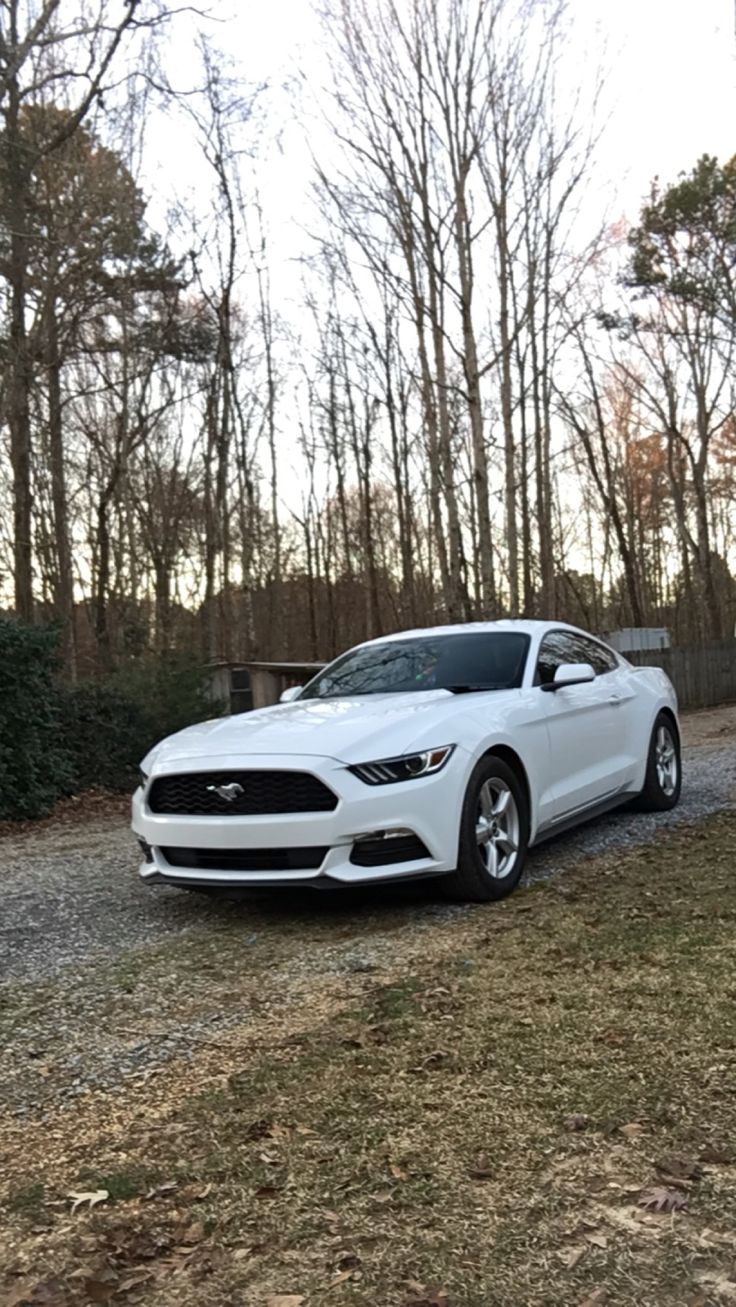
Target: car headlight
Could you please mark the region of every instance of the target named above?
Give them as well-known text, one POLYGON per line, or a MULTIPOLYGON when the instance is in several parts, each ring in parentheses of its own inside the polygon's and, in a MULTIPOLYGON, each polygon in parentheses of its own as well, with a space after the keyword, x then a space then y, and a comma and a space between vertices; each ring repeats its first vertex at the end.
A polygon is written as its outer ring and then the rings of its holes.
POLYGON ((381 785, 420 778, 440 771, 448 761, 456 745, 449 745, 411 755, 407 755, 352 766, 347 769, 364 782, 371 785, 381 785))

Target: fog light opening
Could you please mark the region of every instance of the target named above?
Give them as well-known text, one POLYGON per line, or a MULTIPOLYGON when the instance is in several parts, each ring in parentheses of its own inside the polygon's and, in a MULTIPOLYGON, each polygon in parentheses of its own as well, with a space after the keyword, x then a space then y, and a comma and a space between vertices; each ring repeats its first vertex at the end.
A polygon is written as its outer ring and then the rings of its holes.
POLYGON ((354 837, 350 860, 353 865, 368 867, 425 860, 431 857, 429 850, 415 832, 407 828, 396 828, 392 830, 379 831, 354 837))

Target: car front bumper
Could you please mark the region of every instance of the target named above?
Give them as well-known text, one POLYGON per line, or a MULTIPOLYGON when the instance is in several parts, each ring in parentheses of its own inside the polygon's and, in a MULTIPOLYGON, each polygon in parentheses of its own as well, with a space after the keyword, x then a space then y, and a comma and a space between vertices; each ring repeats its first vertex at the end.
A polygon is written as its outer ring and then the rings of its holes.
POLYGON ((138 788, 132 802, 132 829, 146 853, 138 872, 147 883, 210 887, 309 885, 317 887, 346 886, 438 875, 456 868, 460 813, 465 789, 467 755, 457 748, 446 766, 435 775, 387 785, 368 786, 336 760, 309 756, 269 756, 188 758, 154 771, 145 788, 138 788), (302 771, 315 775, 333 790, 339 800, 333 811, 251 816, 228 815, 206 816, 157 814, 146 803, 152 780, 158 775, 196 771, 246 770, 250 767, 269 770, 302 771), (324 857, 309 857, 310 866, 273 870, 274 861, 300 861, 299 854, 323 849, 324 857), (412 839, 424 845, 422 856, 392 860, 391 840, 394 853, 412 839), (377 840, 381 849, 381 862, 359 865, 367 849, 375 860, 377 840), (232 868, 242 854, 249 869, 232 868), (256 865, 262 851, 264 866, 256 865))

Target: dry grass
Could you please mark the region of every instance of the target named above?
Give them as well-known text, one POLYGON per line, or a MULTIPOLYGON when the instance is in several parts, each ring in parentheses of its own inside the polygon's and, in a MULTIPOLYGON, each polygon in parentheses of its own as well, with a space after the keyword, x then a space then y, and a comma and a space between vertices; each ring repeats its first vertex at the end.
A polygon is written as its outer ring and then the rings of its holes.
MULTIPOLYGON (((204 1307, 263 1307, 285 1294, 284 1307, 358 1307, 557 1307, 568 1304, 673 1307, 736 1302, 736 897, 733 816, 723 816, 627 856, 586 866, 500 906, 459 916, 417 936, 400 936, 379 974, 301 981, 301 1002, 230 1031, 225 1043, 124 1092, 48 1117, 49 1137, 12 1123, 6 1131, 3 1300, 70 1307, 89 1302, 204 1307), (106 1202, 70 1217, 69 1189, 110 1192, 106 1202), (640 1194, 654 1185, 667 1191, 673 1211, 649 1211, 638 1205, 640 1194)), ((260 977, 232 968, 228 992, 253 997, 260 977)), ((232 967, 236 942, 232 935, 218 943, 232 967)), ((197 939, 185 946, 184 971, 196 963, 197 939)), ((266 955, 260 980, 266 999, 272 990, 266 955)))

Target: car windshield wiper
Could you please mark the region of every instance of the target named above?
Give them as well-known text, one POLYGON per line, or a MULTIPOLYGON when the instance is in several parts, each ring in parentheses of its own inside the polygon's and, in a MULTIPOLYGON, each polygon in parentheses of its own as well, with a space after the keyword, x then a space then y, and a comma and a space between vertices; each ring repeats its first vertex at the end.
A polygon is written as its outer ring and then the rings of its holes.
POLYGON ((454 684, 441 687, 455 694, 482 691, 497 690, 510 688, 507 684, 503 683, 479 683, 454 684))

